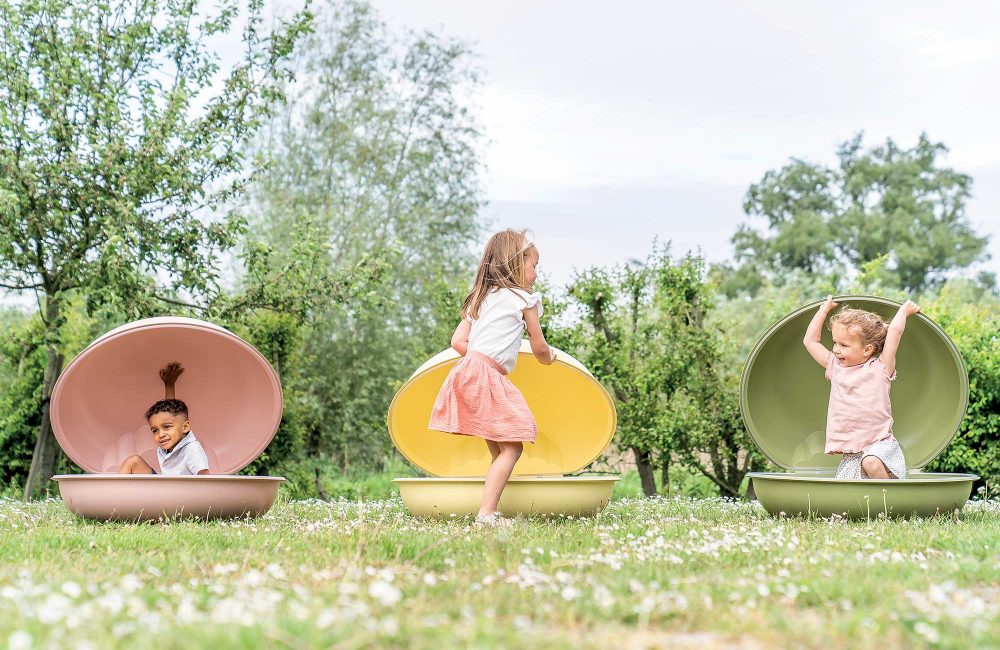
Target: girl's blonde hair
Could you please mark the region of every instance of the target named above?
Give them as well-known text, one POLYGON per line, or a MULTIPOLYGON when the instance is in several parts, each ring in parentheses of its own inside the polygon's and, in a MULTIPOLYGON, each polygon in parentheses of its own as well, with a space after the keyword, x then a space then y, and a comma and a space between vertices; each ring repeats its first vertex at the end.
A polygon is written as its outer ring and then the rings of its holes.
POLYGON ((463 317, 479 318, 479 309, 486 296, 492 291, 499 288, 513 288, 530 290, 525 281, 525 259, 532 250, 536 250, 533 235, 529 229, 521 230, 507 229, 494 234, 487 243, 479 265, 471 292, 463 303, 461 313, 463 317))
POLYGON ((888 329, 888 324, 882 317, 877 314, 860 309, 850 308, 845 305, 835 312, 829 321, 829 328, 832 332, 833 324, 840 324, 849 328, 854 327, 858 328, 863 346, 870 344, 874 346, 873 356, 880 354, 883 349, 888 329))

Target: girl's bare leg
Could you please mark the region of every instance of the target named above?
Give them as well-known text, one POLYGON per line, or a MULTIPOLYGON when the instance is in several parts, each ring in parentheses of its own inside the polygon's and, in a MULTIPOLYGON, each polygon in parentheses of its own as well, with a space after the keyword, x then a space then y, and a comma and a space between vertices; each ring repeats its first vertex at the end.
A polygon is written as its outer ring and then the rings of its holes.
POLYGON ((881 459, 876 456, 870 455, 862 458, 862 468, 869 479, 886 479, 895 478, 891 474, 886 466, 881 459))
POLYGON ((487 473, 484 487, 484 491, 479 515, 484 516, 495 512, 503 490, 509 479, 513 469, 521 454, 523 446, 521 442, 498 442, 499 452, 487 473))
POLYGON ((489 440, 485 440, 489 450, 491 457, 491 466, 493 462, 495 462, 500 453, 500 448, 499 443, 489 440))
POLYGON ((122 474, 152 474, 155 472, 142 457, 137 455, 133 455, 126 459, 121 466, 119 473, 122 474))

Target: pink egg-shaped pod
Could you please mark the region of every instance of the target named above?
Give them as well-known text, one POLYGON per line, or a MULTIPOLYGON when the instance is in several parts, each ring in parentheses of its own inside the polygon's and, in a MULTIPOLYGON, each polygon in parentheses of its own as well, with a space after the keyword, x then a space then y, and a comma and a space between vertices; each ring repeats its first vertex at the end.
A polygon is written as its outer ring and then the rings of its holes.
POLYGON ((212 474, 233 474, 254 460, 269 445, 280 422, 282 411, 282 393, 279 378, 271 365, 255 348, 227 330, 206 321, 177 317, 163 317, 135 321, 106 333, 77 355, 62 373, 53 391, 51 417, 55 438, 70 458, 87 472, 98 473, 118 472, 123 460, 136 453, 156 468, 156 447, 143 413, 165 394, 159 370, 175 360, 185 368, 176 385, 176 397, 188 404, 191 426, 207 453, 212 474))
POLYGON ((228 330, 206 321, 180 317, 159 317, 132 322, 104 334, 73 359, 60 376, 52 392, 51 419, 55 438, 71 460, 91 475, 54 476, 71 511, 93 519, 138 520, 180 514, 210 518, 218 516, 254 516, 271 508, 281 477, 229 477, 257 458, 273 438, 282 416, 282 392, 278 374, 258 350, 228 330), (178 362, 185 368, 175 385, 175 397, 187 403, 191 427, 208 455, 209 476, 117 475, 123 461, 134 454, 143 457, 152 468, 159 469, 153 438, 144 413, 165 394, 159 371, 171 362, 178 362))

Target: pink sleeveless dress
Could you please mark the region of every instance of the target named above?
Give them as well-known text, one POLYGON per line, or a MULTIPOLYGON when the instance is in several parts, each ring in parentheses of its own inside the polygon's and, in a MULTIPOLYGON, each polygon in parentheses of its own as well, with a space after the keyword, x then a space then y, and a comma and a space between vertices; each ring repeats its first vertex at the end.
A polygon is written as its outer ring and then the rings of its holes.
POLYGON ((896 379, 896 372, 887 377, 882 360, 876 356, 857 366, 842 367, 838 364, 834 355, 830 353, 825 376, 831 383, 831 389, 827 420, 825 453, 844 455, 837 472, 837 478, 867 478, 862 468, 862 459, 869 455, 878 457, 896 478, 906 478, 906 465, 902 450, 893 434, 893 420, 889 394, 891 382, 896 379))

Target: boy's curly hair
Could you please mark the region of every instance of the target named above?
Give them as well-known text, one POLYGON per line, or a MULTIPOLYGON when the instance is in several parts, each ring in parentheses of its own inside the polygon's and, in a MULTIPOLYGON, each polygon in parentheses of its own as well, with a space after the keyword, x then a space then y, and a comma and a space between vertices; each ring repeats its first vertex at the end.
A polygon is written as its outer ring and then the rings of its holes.
POLYGON ((178 399, 164 399, 156 402, 145 412, 145 417, 148 421, 154 414, 161 413, 169 413, 172 415, 184 414, 185 419, 188 419, 188 407, 184 402, 178 399))
POLYGON ((880 354, 884 346, 888 328, 888 324, 880 315, 867 311, 848 307, 845 305, 836 311, 829 320, 828 326, 831 332, 834 324, 840 324, 850 328, 857 326, 863 345, 873 344, 874 348, 873 356, 880 354))

